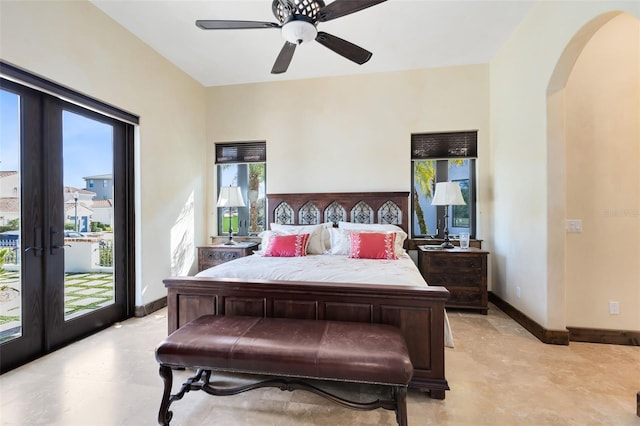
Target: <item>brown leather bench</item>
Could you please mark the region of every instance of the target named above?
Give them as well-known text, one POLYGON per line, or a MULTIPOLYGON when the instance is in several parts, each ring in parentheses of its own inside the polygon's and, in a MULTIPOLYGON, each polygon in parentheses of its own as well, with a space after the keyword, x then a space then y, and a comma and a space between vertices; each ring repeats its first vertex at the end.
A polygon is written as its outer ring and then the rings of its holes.
POLYGON ((207 315, 190 322, 168 336, 156 349, 156 358, 160 365, 160 375, 164 381, 164 391, 158 417, 159 424, 168 426, 173 414, 169 409, 171 403, 182 398, 187 391, 202 390, 211 395, 234 395, 245 391, 262 387, 277 387, 283 390, 303 389, 323 396, 347 407, 362 410, 382 408, 395 411, 399 426, 407 426, 406 391, 413 372, 405 341, 398 328, 389 325, 333 321, 295 320, 295 319, 207 315), (355 402, 322 389, 315 384, 315 380, 361 383, 380 385, 389 390, 389 399, 380 399, 370 402, 355 402), (270 376, 257 382, 232 388, 218 388, 210 381, 212 371, 255 374, 270 376), (172 368, 196 369, 196 375, 188 379, 176 394, 171 395, 173 377, 172 368))

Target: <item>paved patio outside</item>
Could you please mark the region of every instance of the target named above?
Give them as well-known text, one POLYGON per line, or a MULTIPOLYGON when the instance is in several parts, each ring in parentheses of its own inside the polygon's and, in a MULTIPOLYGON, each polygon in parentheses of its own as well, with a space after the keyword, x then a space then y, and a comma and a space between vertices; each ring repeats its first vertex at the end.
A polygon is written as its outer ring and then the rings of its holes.
MULTIPOLYGON (((64 306, 66 320, 77 317, 114 303, 113 273, 66 273, 65 277, 64 306)), ((21 286, 19 272, 3 271, 0 275, 0 343, 21 335, 21 298, 20 291, 21 286)))

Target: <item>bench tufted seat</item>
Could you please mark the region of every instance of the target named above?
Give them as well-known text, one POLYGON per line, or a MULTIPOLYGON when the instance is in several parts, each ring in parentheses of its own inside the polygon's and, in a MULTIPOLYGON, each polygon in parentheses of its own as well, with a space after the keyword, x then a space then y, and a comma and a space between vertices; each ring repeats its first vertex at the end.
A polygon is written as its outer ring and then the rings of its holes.
MULTIPOLYGON (((168 424, 171 416, 167 406, 189 390, 200 389, 213 394, 208 378, 211 370, 267 375, 282 378, 313 379, 387 385, 391 387, 392 401, 385 401, 364 407, 350 401, 335 401, 352 408, 364 409, 385 408, 395 410, 400 425, 406 424, 406 388, 413 374, 413 369, 405 342, 398 328, 388 325, 350 322, 302 320, 278 318, 219 316, 207 315, 188 323, 167 337, 156 349, 156 358, 161 366, 161 375, 165 381, 165 393, 159 417, 160 424, 168 424), (194 385, 192 380, 181 395, 169 396, 171 388, 171 367, 196 368, 201 376, 196 379, 202 382, 202 375, 206 371, 204 383, 194 385)), ((310 389, 302 382, 295 382, 298 386, 293 388, 315 391, 312 385, 310 389)), ((340 399, 334 395, 324 395, 333 400, 340 399)), ((283 388, 281 380, 274 385, 283 388)), ((275 384, 262 384, 256 387, 271 386, 275 384)))

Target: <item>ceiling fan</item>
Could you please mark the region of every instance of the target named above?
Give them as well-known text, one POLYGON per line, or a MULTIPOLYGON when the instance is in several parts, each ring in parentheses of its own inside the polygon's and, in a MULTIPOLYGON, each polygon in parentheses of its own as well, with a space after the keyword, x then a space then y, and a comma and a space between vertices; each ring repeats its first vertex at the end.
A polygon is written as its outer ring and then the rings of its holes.
POLYGON ((351 14, 386 1, 387 0, 335 0, 328 5, 322 0, 272 0, 272 11, 279 23, 256 21, 228 20, 197 20, 196 24, 200 29, 208 30, 249 29, 276 28, 281 30, 285 43, 275 61, 271 73, 278 74, 286 72, 291 61, 297 45, 314 40, 340 55, 360 65, 365 63, 371 58, 372 53, 352 43, 322 31, 318 31, 316 27, 319 22, 326 22, 347 15, 351 14))

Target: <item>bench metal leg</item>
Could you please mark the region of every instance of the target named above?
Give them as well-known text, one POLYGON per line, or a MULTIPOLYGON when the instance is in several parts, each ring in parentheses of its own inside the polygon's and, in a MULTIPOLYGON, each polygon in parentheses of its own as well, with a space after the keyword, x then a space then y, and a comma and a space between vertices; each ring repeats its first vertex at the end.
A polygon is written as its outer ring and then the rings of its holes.
POLYGON ((396 419, 399 426, 408 426, 408 417, 406 400, 407 392, 407 387, 401 386, 396 386, 393 391, 396 407, 396 419))
POLYGON ((195 376, 188 378, 176 394, 171 395, 173 376, 171 367, 160 364, 159 373, 164 382, 164 391, 158 416, 158 423, 163 426, 168 426, 173 416, 173 412, 169 410, 171 404, 175 401, 182 399, 187 392, 194 390, 201 390, 208 394, 218 396, 225 396, 234 395, 258 388, 275 387, 284 391, 305 390, 321 396, 348 408, 360 410, 373 410, 379 408, 395 411, 397 421, 399 426, 408 426, 406 400, 407 386, 389 385, 391 399, 379 399, 367 402, 353 401, 326 391, 304 381, 297 379, 281 377, 273 377, 269 379, 235 387, 219 387, 210 382, 212 370, 198 369, 195 376))
POLYGON ((164 391, 158 416, 158 423, 163 426, 168 426, 173 416, 173 412, 169 410, 170 405, 175 401, 181 400, 187 392, 194 390, 205 390, 209 383, 211 370, 198 369, 195 376, 191 377, 184 383, 176 394, 171 395, 172 383, 172 367, 160 364, 159 373, 164 382, 164 391))
POLYGON ((164 391, 162 399, 158 416, 158 423, 163 426, 168 426, 173 414, 169 409, 169 406, 171 403, 170 399, 172 386, 172 369, 167 366, 161 365, 159 369, 159 373, 164 383, 164 391))

